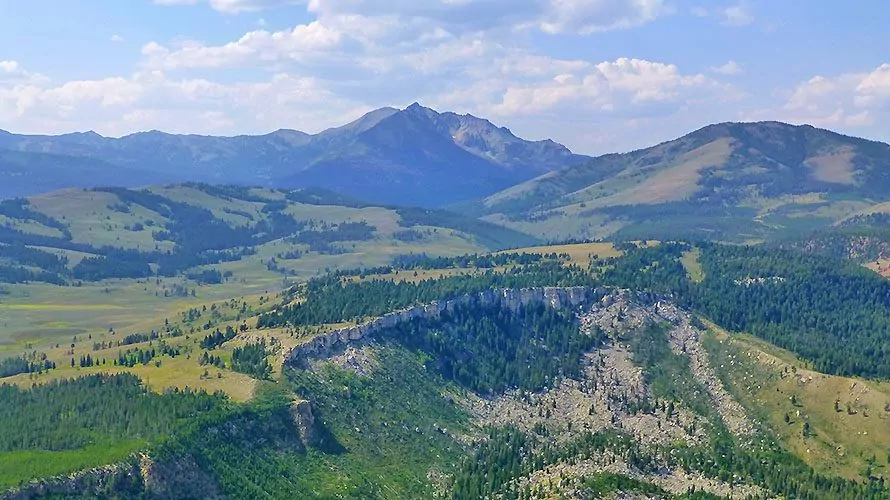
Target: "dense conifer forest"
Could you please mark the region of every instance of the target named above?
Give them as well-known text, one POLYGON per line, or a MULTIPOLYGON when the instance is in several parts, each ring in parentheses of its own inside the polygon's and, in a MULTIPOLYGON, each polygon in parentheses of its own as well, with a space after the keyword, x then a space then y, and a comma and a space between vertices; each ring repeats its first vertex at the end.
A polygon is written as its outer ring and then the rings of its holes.
POLYGON ((383 279, 343 283, 341 277, 336 275, 310 280, 305 287, 306 300, 298 305, 282 307, 259 319, 258 327, 263 328, 287 325, 312 325, 348 321, 377 316, 402 308, 494 288, 521 288, 539 286, 582 286, 595 284, 593 278, 579 267, 563 265, 559 262, 549 261, 521 267, 514 267, 506 272, 487 271, 474 274, 423 280, 417 283, 399 282, 383 279))
POLYGON ((851 263, 821 256, 771 248, 723 245, 707 243, 698 245, 703 278, 700 283, 694 282, 680 260, 684 252, 692 251, 689 244, 664 244, 649 248, 638 248, 629 244, 627 254, 611 262, 602 279, 607 283, 634 289, 644 289, 673 294, 681 304, 696 310, 719 325, 731 330, 749 332, 812 361, 815 370, 842 375, 890 378, 890 282, 873 272, 851 263))

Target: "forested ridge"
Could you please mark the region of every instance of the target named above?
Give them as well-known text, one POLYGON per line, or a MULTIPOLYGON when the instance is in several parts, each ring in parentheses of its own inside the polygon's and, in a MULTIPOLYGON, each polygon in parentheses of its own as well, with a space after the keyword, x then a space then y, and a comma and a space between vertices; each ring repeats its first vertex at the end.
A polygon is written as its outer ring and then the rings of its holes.
POLYGON ((377 316, 410 306, 496 288, 523 288, 539 286, 588 286, 596 283, 588 273, 577 266, 568 266, 558 262, 548 261, 525 266, 515 266, 505 272, 486 271, 479 273, 428 279, 414 283, 375 278, 367 281, 344 283, 339 275, 328 276, 310 280, 303 290, 293 289, 292 293, 302 292, 307 300, 295 305, 279 307, 274 311, 259 318, 258 327, 263 328, 290 325, 312 325, 350 321, 377 316))
POLYGON ((890 378, 890 281, 850 262, 797 252, 771 248, 704 243, 697 245, 704 281, 695 284, 680 260, 684 252, 693 249, 689 244, 664 244, 648 248, 631 247, 625 256, 613 260, 602 278, 606 283, 673 294, 681 305, 696 310, 719 325, 731 330, 749 332, 810 360, 816 370, 834 374, 890 378))
POLYGON ((96 375, 52 382, 26 390, 7 385, 0 386, 0 418, 4 424, 0 428, 0 451, 29 450, 66 450, 80 448, 98 440, 135 439, 148 440, 171 432, 182 422, 221 405, 226 401, 221 395, 211 395, 199 392, 173 390, 159 394, 148 391, 136 376, 126 374, 122 375, 96 375))
MULTIPOLYGON (((787 498, 872 500, 890 497, 881 478, 858 482, 822 475, 768 438, 753 448, 741 445, 722 425, 702 385, 696 382, 684 357, 671 351, 662 327, 650 325, 622 341, 657 399, 681 403, 709 420, 708 440, 700 445, 643 445, 619 431, 577 432, 570 441, 553 441, 544 427, 531 433, 509 426, 490 427, 473 447, 453 436, 467 430, 471 419, 449 395, 473 393, 489 399, 513 390, 530 394, 554 386, 562 377, 580 378, 583 356, 608 342, 597 328, 582 333, 574 314, 541 305, 526 306, 513 313, 501 305, 468 301, 436 318, 407 321, 382 331, 371 355, 371 375, 329 365, 306 370, 286 366, 281 380, 272 382, 267 345, 261 340, 239 345, 231 355, 232 368, 264 381, 254 402, 236 405, 222 396, 186 390, 152 393, 132 375, 97 375, 30 387, 0 386, 0 417, 7 425, 0 433, 0 465, 4 453, 77 452, 108 445, 122 460, 138 449, 149 449, 159 457, 191 456, 229 498, 283 497, 298 491, 314 498, 416 498, 430 489, 429 471, 435 470, 448 498, 540 499, 521 479, 550 466, 587 460, 609 451, 643 473, 657 474, 661 467, 682 468, 730 484, 755 484, 787 498), (320 437, 308 448, 301 441, 290 406, 295 395, 312 401, 320 437)), ((788 250, 700 243, 665 243, 643 247, 627 242, 620 257, 594 260, 591 272, 557 256, 469 256, 442 258, 423 256, 375 269, 343 271, 316 278, 284 294, 282 306, 258 319, 259 328, 319 325, 362 320, 407 307, 497 288, 548 286, 612 286, 670 294, 674 301, 731 330, 750 332, 809 360, 817 370, 847 375, 890 378, 890 282, 852 263, 788 250), (466 274, 400 282, 386 278, 395 271, 437 269, 470 268, 466 274)), ((630 491, 667 498, 710 499, 717 497, 697 490, 674 496, 648 482, 617 475, 593 474, 571 484, 592 496, 630 491)), ((154 350, 173 348, 161 341, 150 349, 131 348, 115 361, 122 367, 153 362, 154 350)), ((205 349, 215 349, 238 335, 235 327, 204 332, 194 341, 205 349)), ((0 363, 0 370, 48 370, 38 358, 18 358, 0 363)), ((10 466, 0 483, 13 486, 8 477, 29 475, 10 466)), ((157 340, 148 335, 123 338, 122 343, 157 340)), ((209 356, 194 363, 214 364, 209 356)), ((144 485, 127 485, 142 494, 144 485)))

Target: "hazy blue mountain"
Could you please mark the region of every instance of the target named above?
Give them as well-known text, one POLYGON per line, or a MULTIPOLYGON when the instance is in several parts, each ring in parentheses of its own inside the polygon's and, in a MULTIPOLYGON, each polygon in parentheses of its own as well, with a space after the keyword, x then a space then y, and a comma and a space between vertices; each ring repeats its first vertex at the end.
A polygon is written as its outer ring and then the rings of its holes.
MULTIPOLYGON (((404 110, 385 108, 372 111, 354 122, 313 135, 293 130, 281 130, 261 136, 222 137, 169 134, 157 131, 142 132, 119 138, 107 138, 91 132, 51 136, 29 136, 0 132, 0 151, 55 155, 53 161, 35 155, 33 169, 24 156, 18 156, 15 169, 0 174, 31 179, 53 175, 53 188, 107 185, 121 172, 129 172, 119 184, 191 181, 289 188, 320 187, 380 203, 434 206, 485 196, 543 173, 563 168, 587 159, 552 141, 527 142, 481 118, 451 113, 439 113, 416 104, 404 110), (102 167, 116 173, 106 175, 102 167)), ((45 191, 41 183, 20 182, 5 189, 3 196, 21 196, 45 191)))

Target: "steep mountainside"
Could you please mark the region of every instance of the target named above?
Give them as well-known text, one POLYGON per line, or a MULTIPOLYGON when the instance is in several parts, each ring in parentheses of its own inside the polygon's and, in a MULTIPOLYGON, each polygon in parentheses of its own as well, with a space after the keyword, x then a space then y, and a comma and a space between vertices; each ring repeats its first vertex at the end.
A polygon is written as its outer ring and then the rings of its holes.
MULTIPOLYGON (((4 168, 11 161, 0 159, 0 176, 56 177, 53 188, 153 184, 176 181, 189 181, 244 184, 286 188, 321 187, 380 203, 434 206, 485 196, 538 175, 586 160, 553 141, 530 142, 518 138, 509 131, 470 115, 442 114, 415 104, 404 110, 384 108, 371 112, 352 123, 314 135, 292 130, 281 130, 261 136, 216 137, 189 135, 173 135, 155 131, 139 133, 115 139, 89 132, 54 136, 22 136, 0 131, 0 152, 20 152, 17 170, 4 168), (51 161, 45 156, 27 156, 23 153, 53 154, 51 161)), ((19 182, 4 186, 0 195, 5 197, 38 194, 45 185, 19 182)))
POLYGON ((760 239, 776 232, 811 228, 838 220, 890 196, 890 145, 846 136, 809 126, 795 126, 774 122, 726 123, 708 126, 676 140, 631 153, 606 155, 561 171, 548 173, 489 197, 482 202, 464 209, 543 235, 604 237, 617 232, 626 237, 662 237, 683 236, 725 239, 760 239))

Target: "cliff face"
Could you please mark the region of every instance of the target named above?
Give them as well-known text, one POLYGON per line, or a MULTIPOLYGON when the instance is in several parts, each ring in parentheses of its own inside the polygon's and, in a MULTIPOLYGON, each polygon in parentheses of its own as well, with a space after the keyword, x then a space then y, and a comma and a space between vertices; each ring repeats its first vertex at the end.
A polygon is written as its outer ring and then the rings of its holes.
POLYGON ((24 500, 49 496, 82 495, 94 495, 98 496, 101 492, 118 489, 122 484, 137 485, 137 488, 141 487, 142 479, 138 463, 132 462, 127 462, 82 471, 65 476, 61 476, 42 480, 36 480, 18 488, 12 489, 0 494, 0 500, 24 500))
POLYGON ((35 498, 66 496, 75 496, 79 498, 101 498, 109 496, 120 498, 146 497, 161 500, 181 500, 197 498, 210 499, 222 498, 213 479, 200 469, 192 457, 186 456, 170 460, 156 461, 143 453, 125 462, 78 472, 73 474, 35 481, 0 495, 1 500, 23 500, 35 498))
POLYGON ((306 359, 324 357, 336 350, 350 344, 368 339, 380 331, 417 318, 430 319, 438 318, 443 312, 454 310, 456 306, 473 302, 477 302, 484 305, 499 305, 515 312, 521 307, 534 304, 542 304, 559 309, 575 309, 600 299, 610 292, 605 289, 595 289, 583 287, 539 287, 519 289, 492 289, 477 293, 464 295, 450 300, 440 301, 392 312, 358 326, 331 331, 293 348, 284 356, 285 364, 295 364, 306 359))

